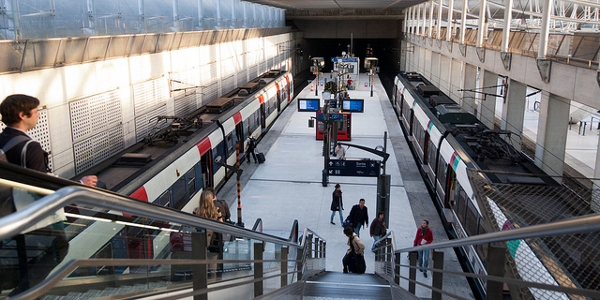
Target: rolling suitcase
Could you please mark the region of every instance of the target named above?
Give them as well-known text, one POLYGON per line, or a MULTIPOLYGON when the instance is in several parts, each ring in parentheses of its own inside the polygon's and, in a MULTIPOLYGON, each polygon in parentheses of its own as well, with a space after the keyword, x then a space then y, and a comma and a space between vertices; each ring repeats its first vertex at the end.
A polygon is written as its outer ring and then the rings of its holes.
POLYGON ((264 163, 265 161, 265 157, 263 153, 261 152, 257 152, 256 155, 257 159, 259 163, 264 163))

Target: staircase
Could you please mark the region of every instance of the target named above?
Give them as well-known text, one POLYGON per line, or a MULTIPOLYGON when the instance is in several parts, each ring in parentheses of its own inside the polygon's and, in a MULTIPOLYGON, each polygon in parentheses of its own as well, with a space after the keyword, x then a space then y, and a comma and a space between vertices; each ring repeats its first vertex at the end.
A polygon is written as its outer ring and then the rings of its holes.
POLYGON ((311 277, 306 281, 304 295, 303 299, 312 300, 319 300, 336 298, 349 299, 367 299, 388 300, 392 300, 392 291, 389 283, 377 275, 373 274, 354 274, 350 273, 346 274, 339 272, 324 272, 311 277))

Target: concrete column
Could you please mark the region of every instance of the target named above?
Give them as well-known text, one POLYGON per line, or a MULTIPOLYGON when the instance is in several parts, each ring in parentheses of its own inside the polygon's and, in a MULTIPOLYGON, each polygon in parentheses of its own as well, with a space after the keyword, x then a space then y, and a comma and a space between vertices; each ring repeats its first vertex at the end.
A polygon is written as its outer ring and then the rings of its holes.
POLYGON ((468 1, 463 0, 462 7, 461 23, 460 36, 459 40, 460 44, 464 44, 466 28, 466 18, 468 5, 468 1))
POLYGON ((449 94, 449 92, 451 87, 450 80, 451 82, 451 77, 450 73, 452 69, 452 59, 449 57, 442 55, 440 55, 440 67, 439 71, 440 83, 438 87, 441 91, 447 94, 449 94))
POLYGON ((463 68, 464 64, 461 60, 453 59, 451 60, 450 83, 450 88, 448 96, 452 99, 458 103, 461 97, 460 92, 457 90, 463 89, 464 77, 463 73, 465 68, 463 68))
POLYGON ((429 26, 428 24, 429 29, 428 33, 428 37, 432 38, 433 36, 433 24, 434 6, 434 1, 432 0, 430 1, 429 14, 429 26))
POLYGON ((553 7, 553 1, 549 0, 543 0, 543 9, 541 26, 541 30, 539 42, 538 55, 538 59, 544 59, 546 58, 548 42, 549 32, 549 28, 550 18, 552 13, 553 7))
POLYGON ((405 9, 404 12, 404 31, 402 32, 407 33, 408 33, 408 11, 411 9, 409 8, 410 9, 405 9))
MULTIPOLYGON (((441 26, 443 6, 442 5, 442 0, 439 0, 439 4, 437 12, 437 16, 436 33, 436 39, 441 39, 441 26)), ((482 0, 484 1, 486 0, 482 0)))
POLYGON ((503 34, 501 48, 501 52, 508 52, 509 37, 510 33, 512 18, 512 12, 513 0, 506 0, 506 4, 505 4, 508 9, 505 9, 504 14, 504 19, 503 34))
POLYGON ((417 6, 416 19, 416 35, 420 35, 421 34, 420 30, 421 28, 420 24, 421 18, 421 10, 422 4, 421 4, 417 6))
POLYGON ((432 52, 431 61, 431 78, 428 79, 435 85, 439 87, 440 85, 440 66, 441 54, 432 52))
MULTIPOLYGON (((464 81, 463 85, 465 90, 473 90, 477 88, 477 74, 478 70, 476 66, 468 64, 465 64, 464 81)), ((463 91, 461 107, 462 106, 464 110, 473 114, 475 113, 475 102, 476 96, 474 92, 463 91)))
MULTIPOLYGON (((425 35, 426 31, 427 9, 427 3, 424 3, 423 6, 423 10, 422 21, 423 19, 421 31, 422 32, 422 36, 427 36, 425 35)), ((431 5, 430 3, 429 1, 429 5, 431 5)))
POLYGON ((426 78, 430 79, 432 76, 431 71, 432 51, 428 49, 424 49, 424 61, 429 63, 424 65, 421 74, 424 74, 426 78))
POLYGON ((511 135, 512 144, 517 150, 521 151, 521 137, 523 133, 524 111, 525 111, 527 90, 527 85, 509 78, 507 97, 502 114, 501 130, 508 130, 519 135, 511 135))
MULTIPOLYGON (((494 127, 496 97, 488 95, 480 94, 479 96, 481 100, 478 107, 478 117, 481 122, 491 129, 495 128, 494 127)), ((485 70, 482 75, 483 75, 483 80, 480 79, 480 85, 482 84, 479 91, 484 93, 497 94, 497 88, 491 88, 492 86, 496 86, 498 83, 498 75, 489 71, 485 70)))
POLYGON ((447 41, 451 41, 452 35, 453 15, 453 12, 454 0, 449 0, 448 4, 449 6, 447 16, 447 26, 446 39, 447 41))
POLYGON ((485 29, 486 18, 487 4, 487 0, 480 0, 479 16, 478 23, 477 43, 476 46, 478 47, 482 47, 483 45, 483 41, 484 37, 487 33, 485 29))
POLYGON ((413 34, 413 28, 412 24, 413 16, 413 8, 412 6, 408 8, 408 17, 407 21, 408 25, 408 32, 409 34, 413 34))
POLYGON ((567 136, 570 105, 570 100, 550 93, 542 90, 537 135, 535 157, 535 163, 548 174, 562 176, 567 136))

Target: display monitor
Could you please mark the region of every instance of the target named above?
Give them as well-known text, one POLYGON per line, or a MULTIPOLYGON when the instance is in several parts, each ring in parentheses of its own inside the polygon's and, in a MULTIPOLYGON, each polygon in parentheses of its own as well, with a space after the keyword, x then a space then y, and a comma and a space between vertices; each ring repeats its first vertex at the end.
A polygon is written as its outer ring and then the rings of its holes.
POLYGON ((342 111, 345 112, 364 112, 364 99, 342 99, 342 111))
POLYGON ((301 112, 314 112, 319 111, 320 105, 320 100, 318 99, 307 99, 299 98, 298 101, 298 111, 301 112))

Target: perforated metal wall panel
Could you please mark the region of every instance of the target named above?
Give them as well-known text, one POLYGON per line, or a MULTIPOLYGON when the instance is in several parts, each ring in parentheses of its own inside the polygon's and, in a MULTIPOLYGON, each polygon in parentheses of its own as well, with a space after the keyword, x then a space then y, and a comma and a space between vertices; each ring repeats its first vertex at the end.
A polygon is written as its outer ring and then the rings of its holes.
POLYGON ((248 82, 246 69, 245 68, 237 74, 237 86, 240 86, 248 82))
POLYGON ((266 62, 262 62, 260 65, 259 70, 260 74, 261 74, 265 73, 268 69, 267 68, 267 64, 266 62))
POLYGON ((73 140, 75 143, 92 135, 94 135, 108 128, 122 123, 122 111, 120 98, 118 93, 115 89, 114 91, 80 99, 69 102, 69 108, 71 120, 71 127, 73 140))
POLYGON ((124 144, 122 124, 122 110, 120 98, 117 90, 80 99, 69 102, 69 108, 71 120, 71 129, 73 141, 73 147, 76 173, 79 173, 106 159, 124 149, 124 144))
POLYGON ((221 76, 223 77, 227 77, 235 73, 235 69, 234 60, 233 58, 227 58, 229 59, 222 60, 221 63, 221 76))
POLYGON ((235 85, 236 83, 234 74, 230 76, 222 79, 222 85, 221 83, 222 89, 222 95, 227 93, 231 91, 236 87, 235 85))
POLYGON ((158 130, 162 129, 166 127, 167 123, 163 122, 157 127, 156 116, 161 115, 166 115, 166 104, 156 108, 144 114, 135 117, 136 135, 136 141, 139 142, 143 140, 151 131, 158 130))
POLYGON ((198 108, 196 100, 200 78, 199 69, 192 69, 189 70, 171 74, 171 82, 170 80, 172 94, 174 99, 174 107, 175 115, 180 116, 180 117, 192 112, 198 108))
POLYGON ((80 173, 116 154, 124 149, 123 131, 121 123, 82 141, 74 144, 74 152, 76 173, 80 173))
POLYGON ((256 65, 254 65, 249 68, 249 77, 252 79, 258 76, 258 66, 256 65))
POLYGON ((212 63, 201 67, 201 86, 203 86, 201 93, 203 94, 203 104, 206 104, 213 100, 217 99, 219 90, 218 89, 218 80, 217 67, 216 63, 212 63))
MULTIPOLYGON (((40 115, 37 125, 32 129, 27 131, 27 134, 33 139, 39 142, 44 151, 46 151, 49 155, 49 166, 51 170, 53 166, 52 161, 51 142, 49 130, 48 117, 48 113, 47 109, 39 109, 38 111, 40 115)), ((0 133, 7 127, 4 123, 0 121, 0 133)))
POLYGON ((144 113, 161 105, 165 104, 167 99, 164 96, 168 85, 164 84, 163 78, 158 78, 150 80, 139 83, 133 85, 133 93, 134 107, 136 116, 144 113))

